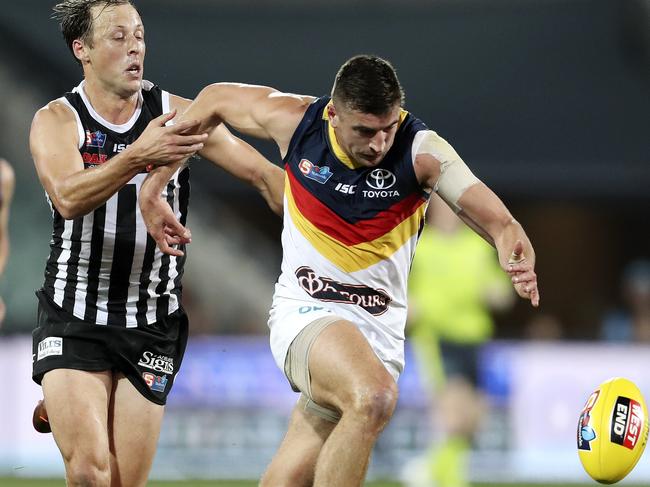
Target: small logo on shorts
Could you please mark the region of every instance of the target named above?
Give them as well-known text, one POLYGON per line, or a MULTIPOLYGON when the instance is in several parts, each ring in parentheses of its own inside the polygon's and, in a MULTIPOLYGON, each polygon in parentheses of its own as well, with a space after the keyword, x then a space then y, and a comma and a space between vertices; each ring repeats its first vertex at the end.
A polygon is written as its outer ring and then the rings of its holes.
POLYGON ((62 337, 47 337, 38 344, 37 349, 37 361, 49 356, 58 355, 62 355, 63 341, 62 337))
POLYGON ((142 375, 145 381, 149 388, 153 391, 160 392, 164 392, 167 384, 168 380, 166 375, 161 376, 157 376, 153 374, 145 371, 142 375))
POLYGON ((145 351, 142 355, 141 359, 138 361, 138 365, 147 368, 151 369, 157 372, 162 372, 168 374, 173 374, 174 370, 174 362, 173 358, 163 355, 158 355, 153 353, 149 351, 145 351))

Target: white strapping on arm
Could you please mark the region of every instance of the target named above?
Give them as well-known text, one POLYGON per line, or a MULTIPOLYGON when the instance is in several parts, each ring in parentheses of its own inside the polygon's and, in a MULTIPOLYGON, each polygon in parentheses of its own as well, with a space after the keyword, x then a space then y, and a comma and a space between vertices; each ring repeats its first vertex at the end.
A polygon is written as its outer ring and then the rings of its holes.
POLYGON ((458 200, 467 189, 480 181, 471 171, 450 144, 435 132, 430 130, 424 130, 417 133, 414 138, 412 148, 412 155, 414 162, 417 154, 430 154, 441 163, 440 169, 441 173, 433 189, 457 214, 462 209, 458 204, 458 200))

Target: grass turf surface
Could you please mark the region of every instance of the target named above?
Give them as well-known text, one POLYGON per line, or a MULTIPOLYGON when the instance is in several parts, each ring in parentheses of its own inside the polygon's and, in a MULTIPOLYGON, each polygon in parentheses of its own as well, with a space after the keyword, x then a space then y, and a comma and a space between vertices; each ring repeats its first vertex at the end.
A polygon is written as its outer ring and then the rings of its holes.
MULTIPOLYGON (((257 487, 256 481, 199 481, 187 480, 185 481, 152 481, 148 483, 148 487, 257 487)), ((0 486, 5 487, 65 487, 65 482, 60 479, 36 479, 4 478, 0 477, 0 486)), ((473 484, 473 487, 590 487, 598 484, 594 483, 590 484, 516 484, 473 484)), ((401 487, 401 484, 394 482, 382 482, 367 482, 365 487, 401 487)), ((624 487, 636 487, 633 485, 627 485, 624 487)))

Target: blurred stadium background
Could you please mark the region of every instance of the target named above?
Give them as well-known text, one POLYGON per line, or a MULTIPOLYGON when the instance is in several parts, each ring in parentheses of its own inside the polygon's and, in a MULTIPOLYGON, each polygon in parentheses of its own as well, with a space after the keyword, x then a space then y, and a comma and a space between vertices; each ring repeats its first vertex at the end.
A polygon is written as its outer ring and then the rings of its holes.
MULTIPOLYGON (((236 81, 270 85, 285 91, 317 95, 328 93, 337 67, 356 53, 374 53, 393 61, 407 94, 406 107, 453 144, 477 175, 496 191, 524 225, 536 247, 543 305, 537 312, 522 303, 498 317, 498 338, 482 354, 481 382, 490 397, 490 412, 473 450, 470 472, 477 482, 569 484, 588 481, 575 452, 575 425, 583 403, 596 385, 614 374, 631 378, 650 396, 650 345, 642 343, 605 343, 600 339, 603 316, 621 304, 621 273, 631 261, 650 258, 650 4, 648 0, 398 0, 369 1, 223 0, 137 0, 147 31, 146 77, 175 94, 191 97, 211 81, 236 81)), ((191 318, 192 336, 183 370, 172 394, 152 475, 156 479, 257 479, 282 437, 290 408, 295 399, 273 362, 266 341, 266 315, 280 262, 280 222, 251 190, 202 160, 193 163, 190 223, 194 237, 185 278, 185 303, 191 318)), ((31 410, 41 391, 30 379, 30 332, 35 323, 35 289, 41 285, 51 227, 48 208, 28 153, 28 131, 34 111, 79 83, 80 73, 49 14, 54 0, 23 0, 2 6, 0 20, 0 155, 13 163, 18 180, 11 215, 11 257, 0 287, 9 312, 0 333, 0 485, 14 485, 11 477, 62 477, 62 465, 52 438, 31 431, 31 410)), ((427 411, 429 406, 413 360, 407 360, 397 413, 375 450, 369 478, 399 481, 410 461, 423 451, 434 432, 427 411)), ((628 482, 648 485, 650 464, 646 454, 628 482)), ((272 160, 280 160, 271 144, 254 144, 272 160)))

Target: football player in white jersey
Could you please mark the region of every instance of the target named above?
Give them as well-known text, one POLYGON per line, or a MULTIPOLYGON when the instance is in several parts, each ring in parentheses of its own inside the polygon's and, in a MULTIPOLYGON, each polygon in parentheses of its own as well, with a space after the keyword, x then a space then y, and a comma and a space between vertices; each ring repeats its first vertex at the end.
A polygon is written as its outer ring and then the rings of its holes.
MULTIPOLYGON (((394 412, 398 394, 396 380, 402 369, 407 277, 428 197, 441 197, 468 225, 496 247, 502 268, 510 275, 517 293, 537 307, 539 303, 534 250, 524 231, 499 198, 475 176, 447 142, 402 108, 403 92, 392 65, 378 56, 355 56, 339 68, 330 99, 284 93, 268 87, 219 82, 203 89, 184 116, 201 121, 201 129, 210 132, 224 122, 242 133, 275 141, 285 162, 285 185, 282 274, 278 281, 269 321, 273 356, 294 389, 302 392, 281 446, 260 482, 262 486, 358 487, 363 483, 374 443, 394 412)), ((172 237, 177 240, 187 233, 158 195, 174 168, 160 167, 151 174, 141 190, 141 208, 149 230, 162 249, 168 247, 172 237)))

